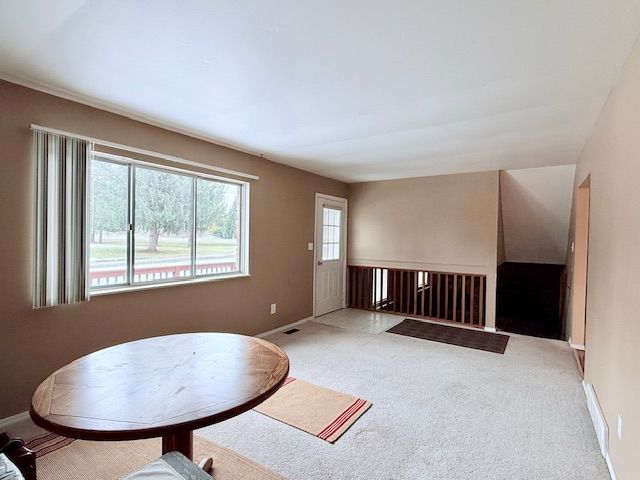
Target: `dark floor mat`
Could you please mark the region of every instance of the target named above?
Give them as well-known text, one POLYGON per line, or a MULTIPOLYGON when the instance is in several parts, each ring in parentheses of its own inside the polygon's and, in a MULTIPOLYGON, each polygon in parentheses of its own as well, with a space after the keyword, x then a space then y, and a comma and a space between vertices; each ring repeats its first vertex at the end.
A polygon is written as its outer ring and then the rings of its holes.
POLYGON ((387 330, 387 332, 402 335, 454 345, 477 349, 496 353, 503 354, 505 350, 509 339, 508 335, 499 334, 426 322, 410 319, 406 319, 399 324, 387 330))

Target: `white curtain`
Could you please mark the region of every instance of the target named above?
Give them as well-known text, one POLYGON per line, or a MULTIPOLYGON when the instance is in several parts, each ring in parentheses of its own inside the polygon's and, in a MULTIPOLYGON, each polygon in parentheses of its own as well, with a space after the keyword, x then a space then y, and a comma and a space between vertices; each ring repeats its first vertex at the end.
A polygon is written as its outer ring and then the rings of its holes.
POLYGON ((88 214, 88 174, 91 144, 83 140, 35 130, 33 150, 35 158, 36 172, 36 214, 35 237, 35 280, 33 300, 34 308, 38 308, 85 301, 89 299, 87 230, 88 214))

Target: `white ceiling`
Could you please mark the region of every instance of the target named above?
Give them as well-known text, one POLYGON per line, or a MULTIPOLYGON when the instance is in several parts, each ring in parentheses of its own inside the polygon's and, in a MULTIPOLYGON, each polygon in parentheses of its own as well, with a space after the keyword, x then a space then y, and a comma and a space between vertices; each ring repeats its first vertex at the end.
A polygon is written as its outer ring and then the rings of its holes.
POLYGON ((0 0, 0 76, 178 130, 260 154, 277 161, 346 181, 357 181, 497 169, 510 169, 575 163, 640 29, 640 0, 250 0, 106 0, 0 0))

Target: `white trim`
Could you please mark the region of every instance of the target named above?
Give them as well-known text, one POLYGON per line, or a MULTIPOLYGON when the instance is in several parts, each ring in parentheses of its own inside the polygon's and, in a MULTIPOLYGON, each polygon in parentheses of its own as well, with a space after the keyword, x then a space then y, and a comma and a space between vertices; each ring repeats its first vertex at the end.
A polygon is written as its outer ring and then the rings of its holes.
POLYGON ((326 194, 317 192, 316 194, 316 198, 322 198, 338 202, 343 202, 347 201, 347 199, 342 197, 326 194))
POLYGON ((608 468, 611 479, 612 480, 617 480, 617 476, 611 459, 609 453, 607 452, 605 456, 605 460, 608 468))
POLYGON ((7 72, 0 72, 0 79, 28 88, 104 111, 116 114, 136 121, 172 132, 208 142, 224 148, 227 148, 259 157, 271 161, 263 153, 235 142, 231 142, 215 136, 189 128, 181 127, 172 123, 164 122, 132 110, 89 96, 79 94, 63 88, 50 86, 43 83, 11 74, 7 72))
POLYGON ((0 419, 0 432, 3 432, 16 425, 23 422, 29 418, 29 412, 25 411, 12 416, 0 419))
POLYGON ((92 160, 124 166, 128 167, 129 219, 130 226, 135 226, 135 209, 136 169, 140 168, 172 172, 190 179, 192 187, 193 214, 193 238, 195 238, 195 217, 197 209, 197 179, 213 180, 240 188, 240 233, 238 271, 220 273, 204 275, 197 275, 196 268, 196 251, 192 248, 191 257, 192 274, 186 278, 178 277, 133 283, 134 267, 133 262, 135 247, 135 237, 133 228, 128 228, 128 242, 127 263, 128 277, 126 283, 118 285, 100 285, 90 286, 90 294, 115 293, 122 291, 142 290, 159 286, 176 285, 250 276, 249 267, 249 226, 250 182, 211 175, 169 166, 156 164, 107 153, 93 151, 91 156, 92 160))
POLYGON ((484 329, 484 331, 494 333, 498 332, 497 331, 495 327, 485 326, 484 329))
POLYGON ((399 268, 420 270, 420 269, 432 272, 468 274, 477 274, 488 275, 488 267, 484 265, 448 264, 450 263, 429 263, 410 261, 400 261, 385 259, 363 258, 349 258, 349 264, 357 266, 374 266, 386 268, 399 268))
POLYGON ((585 345, 581 344, 573 344, 571 338, 569 338, 568 343, 571 348, 584 351, 585 349, 585 345))
POLYGON ((170 171, 189 176, 195 176, 201 178, 209 179, 229 184, 240 185, 251 185, 248 181, 217 175, 210 174, 190 169, 141 160, 135 158, 104 152, 98 150, 92 149, 91 155, 92 159, 126 165, 135 165, 151 169, 170 171))
POLYGON ((348 238, 348 199, 341 197, 316 192, 314 202, 314 221, 313 242, 314 246, 313 253, 313 318, 317 317, 316 310, 316 278, 318 246, 317 231, 318 210, 317 207, 319 198, 342 203, 344 204, 344 221, 342 230, 343 240, 341 248, 342 248, 343 259, 344 263, 343 268, 343 277, 342 308, 347 308, 347 295, 346 291, 347 287, 347 276, 348 254, 347 244, 348 238))
POLYGON ((137 291, 151 290, 168 287, 212 282, 242 278, 250 278, 251 274, 236 272, 235 273, 225 274, 224 273, 213 276, 205 277, 197 277, 185 280, 172 280, 156 283, 148 283, 133 285, 114 286, 113 288, 104 288, 91 290, 91 296, 94 297, 98 296, 123 293, 137 291))
POLYGON ((593 386, 583 380, 582 384, 585 394, 587 402, 587 406, 594 428, 602 456, 606 457, 608 450, 608 426, 600 406, 593 386), (601 428, 604 432, 602 436, 598 435, 601 428))
POLYGON ((92 143, 118 149, 149 156, 159 158, 176 163, 205 169, 239 177, 255 180, 260 178, 255 175, 198 162, 167 154, 157 152, 127 145, 82 135, 38 125, 36 124, 31 124, 31 129, 50 133, 60 135, 68 136, 80 139, 92 143))
POLYGON ((608 449, 608 427, 606 424, 606 420, 601 410, 593 385, 586 383, 583 379, 582 384, 586 397, 588 410, 597 435, 598 426, 596 425, 596 421, 593 415, 600 415, 606 429, 606 438, 602 439, 598 438, 598 442, 603 456, 606 462, 609 473, 612 480, 617 480, 617 476, 608 449))
POLYGON ((255 337, 259 338, 263 338, 267 336, 285 331, 289 329, 307 322, 313 320, 313 317, 307 317, 303 319, 277 328, 272 330, 255 335, 255 337))
POLYGON ((251 186, 248 182, 243 182, 244 184, 241 190, 240 221, 240 263, 239 267, 244 274, 250 276, 250 265, 249 261, 250 247, 250 202, 251 194, 250 190, 251 186))

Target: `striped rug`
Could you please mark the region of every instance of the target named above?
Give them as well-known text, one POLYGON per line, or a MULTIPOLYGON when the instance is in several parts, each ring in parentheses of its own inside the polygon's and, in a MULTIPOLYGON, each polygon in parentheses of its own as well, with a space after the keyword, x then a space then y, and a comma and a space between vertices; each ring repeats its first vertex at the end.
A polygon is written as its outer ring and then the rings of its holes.
MULTIPOLYGON (((46 434, 27 442, 26 446, 36 452, 38 480, 117 480, 141 467, 160 456, 161 452, 161 442, 159 438, 121 442, 117 441, 107 442, 100 442, 70 439, 52 434, 46 434)), ((196 461, 208 457, 213 458, 215 480, 236 480, 240 479, 263 480, 286 480, 286 479, 254 461, 199 435, 194 435, 194 457, 196 461)))
POLYGON ((37 458, 39 458, 62 448, 70 444, 75 441, 75 439, 64 437, 52 433, 48 433, 35 438, 26 443, 25 446, 34 452, 37 458))
POLYGON ((291 377, 289 377, 278 391, 254 410, 275 419, 311 434, 331 443, 335 442, 341 436, 369 409, 372 404, 366 400, 322 387, 291 377))

